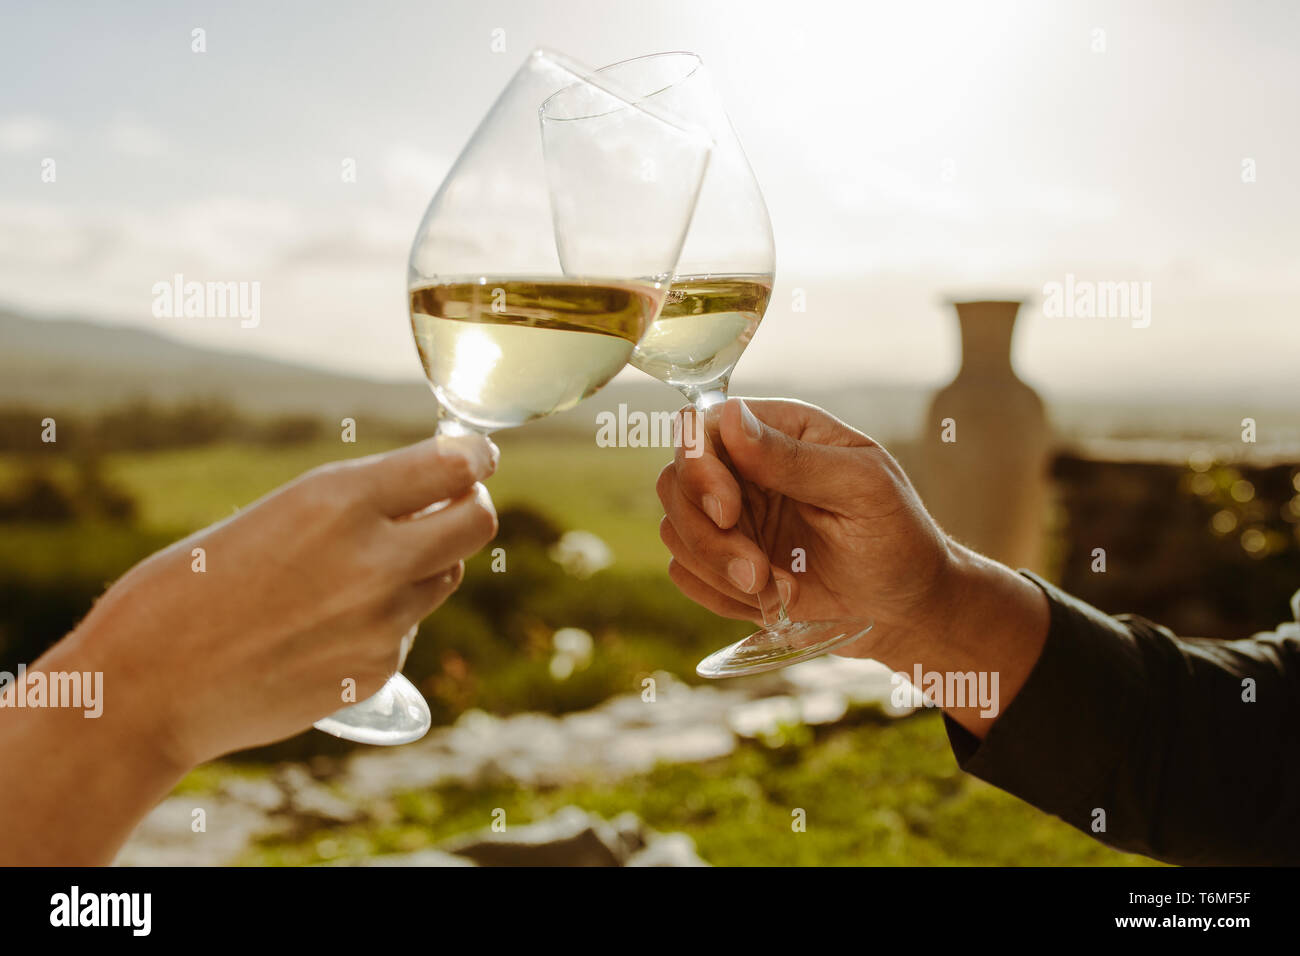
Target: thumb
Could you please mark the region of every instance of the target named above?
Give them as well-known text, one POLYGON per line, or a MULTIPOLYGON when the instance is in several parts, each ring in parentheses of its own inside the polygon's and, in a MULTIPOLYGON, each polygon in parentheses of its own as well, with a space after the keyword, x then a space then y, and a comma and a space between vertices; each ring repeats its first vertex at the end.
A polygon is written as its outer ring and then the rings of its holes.
POLYGON ((718 429, 734 466, 746 480, 792 499, 831 510, 837 510, 837 506, 851 490, 855 463, 852 459, 853 448, 808 442, 795 438, 760 420, 742 399, 729 399, 722 411, 718 429))

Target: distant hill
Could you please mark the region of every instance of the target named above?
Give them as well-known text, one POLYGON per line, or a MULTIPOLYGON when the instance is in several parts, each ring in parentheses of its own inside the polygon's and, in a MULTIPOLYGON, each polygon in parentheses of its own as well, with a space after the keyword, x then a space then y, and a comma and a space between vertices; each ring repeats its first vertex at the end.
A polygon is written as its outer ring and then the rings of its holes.
MULTIPOLYGON (((290 413, 318 414, 325 418, 375 416, 403 424, 431 423, 437 407, 427 388, 420 383, 392 383, 344 375, 245 354, 194 346, 152 331, 72 319, 31 319, 9 312, 0 312, 0 404, 19 404, 58 409, 91 409, 117 405, 142 397, 164 404, 216 398, 256 416, 290 413)), ((865 388, 800 396, 823 404, 862 427, 895 432, 920 420, 926 394, 919 389, 865 388)), ((675 410, 684 402, 672 389, 646 379, 645 383, 616 383, 569 412, 529 426, 529 431, 583 431, 594 434, 596 415, 603 410, 616 410, 620 403, 642 411, 675 410)), ((754 388, 760 395, 773 390, 754 388)))
POLYGON ((405 422, 429 417, 435 410, 429 391, 418 383, 385 383, 347 376, 243 354, 195 347, 154 332, 72 319, 35 320, 0 312, 0 403, 45 405, 54 408, 88 408, 116 404, 142 397, 164 403, 217 397, 253 414, 318 413, 328 416, 369 413, 405 422))
MULTIPOLYGON (((163 404, 218 398, 252 415, 315 414, 328 419, 378 417, 399 424, 431 427, 437 408, 425 385, 371 380, 249 355, 194 346, 151 331, 71 319, 32 319, 0 310, 0 405, 31 405, 57 410, 102 408, 144 397, 163 404)), ((1186 445, 1204 440, 1241 444, 1236 436, 1242 417, 1252 416, 1260 423, 1261 439, 1283 455, 1300 448, 1300 402, 1285 397, 1142 392, 1135 383, 1098 383, 1102 391, 1086 395, 1044 394, 1053 420, 1063 440, 1090 442, 1101 439, 1121 439, 1150 448, 1153 440, 1164 445, 1160 457, 1177 457, 1186 445)), ((878 439, 899 446, 911 440, 921 426, 932 388, 863 383, 855 387, 770 388, 745 379, 743 363, 736 390, 743 394, 788 394, 818 404, 878 439)), ((597 414, 625 403, 631 410, 674 410, 683 403, 673 390, 648 380, 612 385, 570 412, 528 425, 529 435, 565 433, 595 435, 597 414)))

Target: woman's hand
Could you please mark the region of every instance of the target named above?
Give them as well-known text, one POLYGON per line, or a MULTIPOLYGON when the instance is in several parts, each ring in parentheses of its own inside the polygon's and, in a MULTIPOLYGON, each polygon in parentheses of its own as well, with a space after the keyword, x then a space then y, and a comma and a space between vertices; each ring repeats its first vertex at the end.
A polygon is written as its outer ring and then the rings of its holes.
POLYGON ((102 674, 102 712, 95 718, 71 708, 0 708, 0 764, 15 770, 14 785, 0 788, 1 864, 107 864, 143 816, 195 765, 224 753, 285 738, 344 706, 344 682, 355 682, 355 701, 371 696, 397 668, 401 637, 456 589, 463 573, 462 559, 481 549, 497 532, 496 514, 481 481, 494 472, 498 451, 482 438, 439 438, 385 454, 315 469, 235 516, 169 547, 137 566, 110 588, 80 625, 27 670, 32 672, 102 674))
POLYGON ((126 694, 152 715, 169 760, 186 768, 224 753, 271 742, 304 730, 316 720, 344 706, 344 681, 353 680, 356 702, 372 695, 397 668, 400 638, 455 591, 463 574, 462 559, 481 549, 497 532, 493 504, 480 482, 494 471, 498 452, 487 439, 438 438, 390 453, 315 469, 228 520, 200 532, 147 559, 112 586, 66 643, 89 670, 103 670, 108 708, 130 706, 126 694), (440 501, 446 504, 429 514, 416 514, 440 501))

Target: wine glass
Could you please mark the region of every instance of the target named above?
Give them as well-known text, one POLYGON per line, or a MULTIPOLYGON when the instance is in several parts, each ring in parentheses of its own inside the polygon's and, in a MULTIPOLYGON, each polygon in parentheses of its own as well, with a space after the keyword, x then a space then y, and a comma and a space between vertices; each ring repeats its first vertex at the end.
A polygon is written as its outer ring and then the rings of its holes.
MULTIPOLYGON (((707 133, 673 122, 653 106, 638 104, 584 67, 553 51, 537 50, 529 56, 479 126, 428 207, 415 238, 408 266, 410 321, 420 359, 439 406, 437 435, 487 434, 570 408, 605 385, 622 369, 665 298, 713 146, 707 133)), ((426 702, 409 680, 396 672, 378 694, 318 722, 315 727, 360 743, 399 744, 420 738, 432 722, 426 702)), ((416 634, 413 628, 401 641, 401 663, 416 634)))
MULTIPOLYGON (((774 275, 774 242, 767 209, 750 165, 701 59, 693 53, 672 52, 631 59, 597 70, 597 78, 614 83, 641 105, 657 107, 682 123, 706 131, 716 144, 665 304, 634 352, 630 364, 677 389, 695 406, 697 422, 709 422, 708 409, 725 401, 730 375, 765 313, 771 294, 774 275)), ((776 669, 814 657, 866 634, 873 625, 867 620, 791 621, 772 578, 757 597, 765 628, 712 654, 699 663, 696 673, 707 678, 742 676, 776 669)), ((761 492, 741 478, 730 461, 713 422, 709 427, 713 448, 738 481, 742 491, 741 530, 763 547, 764 543, 752 502, 761 492)))

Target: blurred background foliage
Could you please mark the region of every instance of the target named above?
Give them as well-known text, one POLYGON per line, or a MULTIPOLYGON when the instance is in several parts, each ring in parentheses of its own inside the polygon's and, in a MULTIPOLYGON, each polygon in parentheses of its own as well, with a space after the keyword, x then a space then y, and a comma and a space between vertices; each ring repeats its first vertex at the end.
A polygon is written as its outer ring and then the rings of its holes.
POLYGON ((1234 639, 1272 628, 1291 617, 1288 597, 1300 587, 1300 469, 1288 464, 1249 467, 1194 453, 1185 465, 1101 461, 1068 455, 1057 456, 1052 469, 1059 505, 1057 547, 1060 558, 1059 582, 1069 591, 1111 613, 1128 612, 1143 615, 1183 635, 1234 639), (1105 572, 1094 570, 1097 548, 1105 551, 1105 572))
MULTIPOLYGON (((591 707, 613 695, 638 692, 645 675, 666 670, 691 683, 701 654, 745 633, 745 625, 719 619, 681 598, 664 573, 667 555, 658 539, 654 479, 667 454, 661 449, 601 449, 586 438, 524 433, 502 435, 502 465, 489 485, 499 508, 506 574, 493 572, 490 551, 471 559, 462 589, 426 622, 406 667, 443 725, 472 707, 500 715, 529 710, 557 714, 591 707), (578 529, 605 549, 586 570, 556 552, 578 529), (557 671, 557 630, 577 629, 576 647, 557 671)), ((608 815, 631 809, 656 827, 687 831, 713 863, 1133 863, 1055 820, 958 772, 934 713, 894 722, 868 714, 790 737, 777 747, 745 742, 732 756, 700 765, 670 766, 617 782, 532 792, 512 785, 408 795, 397 819, 278 840, 255 851, 247 862, 286 863, 327 860, 358 844, 367 853, 423 847, 482 820, 497 806, 524 820, 572 802, 608 815), (819 794, 818 806, 840 808, 815 839, 755 847, 759 832, 788 831, 791 792, 819 794)), ((304 416, 253 418, 213 401, 167 406, 136 402, 90 415, 12 408, 0 412, 0 670, 31 661, 76 624, 107 585, 151 552, 242 507, 315 464, 390 448, 422 436, 408 427, 360 418, 355 443, 341 442, 336 424, 304 416), (39 422, 56 418, 58 442, 41 443, 39 422)), ((1184 632, 1237 638, 1288 617, 1286 599, 1300 577, 1300 478, 1293 467, 1252 468, 1195 458, 1186 466, 1112 463, 1061 454, 1054 463, 1054 553, 1063 585, 1106 610, 1139 612, 1184 632), (1106 549, 1106 573, 1093 571, 1095 547, 1106 549)), ((186 786, 201 786, 215 774, 253 772, 283 761, 329 761, 354 745, 311 731, 199 771, 186 786)))
MULTIPOLYGON (((558 713, 590 707, 612 695, 638 689, 640 679, 658 669, 691 676, 699 653, 743 630, 681 599, 664 572, 668 556, 657 539, 659 509, 652 483, 665 455, 658 449, 602 449, 570 437, 534 439, 500 438, 506 465, 490 483, 502 524, 494 547, 503 548, 506 573, 493 573, 493 553, 485 551, 468 562, 466 580, 452 600, 424 623, 405 671, 428 697, 437 722, 446 723, 471 706, 502 714, 528 710, 558 713), (611 566, 580 577, 555 560, 564 532, 582 528, 615 558, 611 566), (552 675, 553 636, 562 627, 590 633, 596 650, 562 681, 552 675)), ((0 669, 34 660, 80 620, 103 589, 136 562, 180 537, 223 518, 318 463, 382 451, 425 436, 401 425, 366 419, 357 422, 357 442, 342 442, 336 425, 300 415, 252 419, 221 403, 192 402, 164 408, 141 400, 94 416, 19 408, 0 411, 0 669), (55 419, 57 442, 41 442, 41 421, 55 419)), ((312 732, 240 758, 263 761, 339 753, 352 745, 312 732)))

